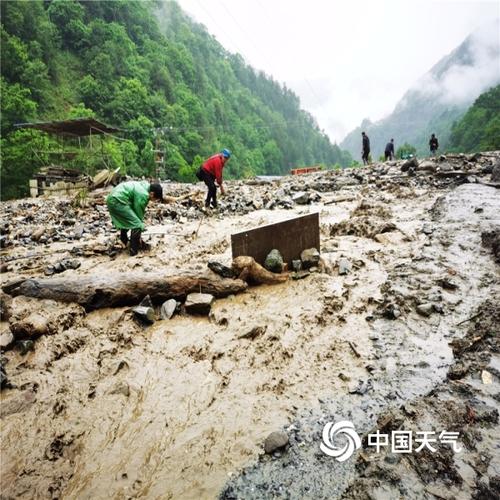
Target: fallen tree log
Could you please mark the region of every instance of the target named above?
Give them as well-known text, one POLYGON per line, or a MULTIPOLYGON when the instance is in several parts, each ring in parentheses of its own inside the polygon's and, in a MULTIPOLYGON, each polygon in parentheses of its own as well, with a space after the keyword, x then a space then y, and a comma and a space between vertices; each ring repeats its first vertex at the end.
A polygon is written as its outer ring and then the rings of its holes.
POLYGON ((288 280, 288 274, 284 273, 282 274, 272 273, 256 262, 255 259, 249 256, 240 256, 233 259, 232 266, 233 271, 238 275, 239 279, 243 280, 251 284, 271 284, 282 283, 288 280))
POLYGON ((245 291, 248 285, 244 281, 237 279, 215 279, 207 277, 185 276, 171 276, 163 277, 157 274, 131 273, 129 274, 113 274, 101 276, 87 276, 67 278, 28 279, 6 287, 6 292, 13 296, 20 295, 43 299, 50 299, 63 302, 81 304, 87 311, 101 308, 134 305, 138 304, 146 295, 150 296, 153 302, 158 304, 172 298, 183 301, 188 294, 197 292, 211 294, 216 297, 223 297, 245 291))

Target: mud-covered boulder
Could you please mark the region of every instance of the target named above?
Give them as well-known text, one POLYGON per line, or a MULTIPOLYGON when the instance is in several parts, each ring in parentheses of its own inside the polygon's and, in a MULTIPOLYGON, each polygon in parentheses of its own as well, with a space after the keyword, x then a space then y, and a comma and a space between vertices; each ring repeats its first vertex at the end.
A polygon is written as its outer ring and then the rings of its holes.
POLYGON ((285 432, 281 431, 275 431, 270 434, 266 439, 264 443, 264 449, 267 454, 270 454, 284 447, 288 444, 289 440, 288 436, 285 432))
POLYGON ((302 268, 305 270, 318 265, 320 259, 320 255, 319 251, 315 248, 310 248, 301 252, 302 268))
POLYGON ((404 162, 401 166, 401 171, 403 172, 407 172, 411 170, 416 170, 418 167, 418 161, 415 157, 404 162))
POLYGON ((194 314, 207 315, 210 313, 211 307, 215 299, 213 295, 209 294, 199 293, 192 293, 187 296, 185 304, 185 308, 187 313, 194 314))

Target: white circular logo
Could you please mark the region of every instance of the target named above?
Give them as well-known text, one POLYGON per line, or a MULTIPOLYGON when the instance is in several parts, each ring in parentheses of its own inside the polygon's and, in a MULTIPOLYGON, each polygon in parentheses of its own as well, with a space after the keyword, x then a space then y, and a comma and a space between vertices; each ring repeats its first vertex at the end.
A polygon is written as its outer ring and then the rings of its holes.
POLYGON ((361 441, 359 436, 354 429, 354 425, 349 421, 341 421, 337 423, 329 422, 325 424, 322 435, 323 442, 319 444, 322 452, 332 457, 336 458, 337 461, 342 462, 351 457, 355 450, 359 449, 361 446, 361 441), (344 434, 347 438, 347 442, 343 447, 339 448, 334 445, 334 441, 335 435, 344 434))

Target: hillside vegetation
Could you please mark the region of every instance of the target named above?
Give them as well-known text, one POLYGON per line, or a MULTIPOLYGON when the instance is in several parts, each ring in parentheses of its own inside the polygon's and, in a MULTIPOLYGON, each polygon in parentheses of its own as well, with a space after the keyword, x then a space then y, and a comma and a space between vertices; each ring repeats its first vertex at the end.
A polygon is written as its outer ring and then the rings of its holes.
POLYGON ((500 85, 497 86, 480 95, 474 103, 468 110, 461 120, 453 125, 451 137, 451 146, 455 151, 472 153, 470 152, 500 150, 500 85))
MULTIPOLYGON (((228 53, 201 25, 195 23, 173 2, 121 0, 94 2, 68 0, 11 2, 1 2, 2 180, 2 198, 26 195, 28 180, 40 165, 61 160, 56 156, 49 156, 43 152, 60 148, 53 138, 30 130, 15 130, 14 123, 92 116, 123 129, 122 140, 106 140, 102 150, 110 167, 120 167, 124 173, 149 176, 154 174, 153 150, 158 139, 160 149, 166 151, 165 176, 175 180, 190 181, 201 160, 225 146, 234 152, 227 170, 227 176, 238 178, 261 174, 282 174, 291 167, 315 164, 348 166, 351 162, 350 155, 331 143, 310 114, 300 109, 299 99, 294 93, 271 78, 247 65, 240 55, 228 53)), ((72 164, 91 173, 103 165, 98 156, 79 154, 72 164)))

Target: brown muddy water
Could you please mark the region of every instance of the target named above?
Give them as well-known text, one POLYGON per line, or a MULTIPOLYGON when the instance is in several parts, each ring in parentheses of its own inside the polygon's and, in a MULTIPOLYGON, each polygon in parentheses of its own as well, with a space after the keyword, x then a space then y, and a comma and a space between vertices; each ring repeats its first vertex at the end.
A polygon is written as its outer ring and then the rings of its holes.
MULTIPOLYGON (((87 313, 77 306, 20 297, 13 299, 13 315, 19 318, 36 309, 58 324, 55 333, 37 339, 34 351, 22 355, 13 349, 5 353, 7 374, 13 387, 1 392, 2 498, 218 498, 338 498, 356 476, 353 462, 341 468, 328 457, 318 457, 321 426, 331 417, 351 418, 363 430, 368 430, 384 410, 426 395, 445 378, 454 356, 448 342, 463 336, 467 325, 456 327, 498 288, 499 269, 488 250, 481 246, 481 231, 499 225, 500 201, 496 188, 474 184, 443 189, 428 187, 397 187, 388 191, 349 185, 339 192, 352 195, 351 200, 329 205, 320 203, 288 210, 259 210, 240 216, 211 215, 205 219, 166 224, 150 229, 166 233, 152 236, 153 251, 135 258, 98 256, 83 259, 81 268, 64 272, 64 276, 145 270, 169 275, 185 271, 205 273, 209 259, 231 264, 230 235, 237 231, 315 211, 320 212, 322 267, 305 279, 272 286, 253 287, 243 294, 217 300, 208 319, 182 315, 144 327, 134 321, 126 308, 100 310, 87 313), (270 432, 283 429, 300 430, 301 440, 291 444, 296 462, 287 462, 287 453, 264 456, 263 441, 270 432), (416 313, 417 305, 429 302, 440 306, 428 317, 416 313), (337 262, 344 256, 354 265, 348 275, 338 275, 337 262), (396 228, 381 234, 372 234, 373 225, 391 221, 396 228), (255 327, 263 327, 261 334, 252 339, 241 337, 255 327), (438 285, 444 277, 458 285, 453 291, 438 285), (395 305, 400 314, 391 320, 385 312, 395 305)), ((3 276, 6 281, 18 275, 13 271, 3 276)), ((43 263, 55 262, 61 256, 53 255, 43 263)))

